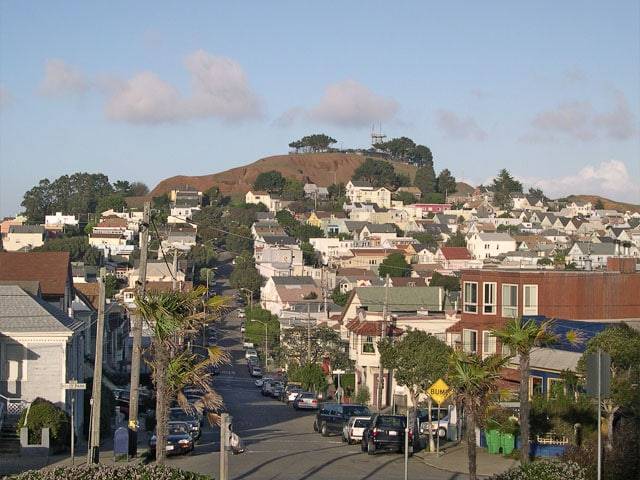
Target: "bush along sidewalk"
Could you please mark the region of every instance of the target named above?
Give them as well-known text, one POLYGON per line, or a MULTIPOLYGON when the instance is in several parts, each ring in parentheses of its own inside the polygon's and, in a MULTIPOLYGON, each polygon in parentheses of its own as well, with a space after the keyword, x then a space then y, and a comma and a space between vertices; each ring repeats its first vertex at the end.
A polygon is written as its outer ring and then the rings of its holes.
POLYGON ((123 466, 101 465, 87 465, 62 467, 48 470, 32 470, 8 478, 14 480, 135 480, 214 480, 212 477, 161 465, 148 465, 136 464, 123 466))
POLYGON ((542 460, 513 468, 503 473, 490 477, 490 480, 582 480, 586 480, 586 473, 584 469, 574 462, 564 462, 556 460, 542 460))

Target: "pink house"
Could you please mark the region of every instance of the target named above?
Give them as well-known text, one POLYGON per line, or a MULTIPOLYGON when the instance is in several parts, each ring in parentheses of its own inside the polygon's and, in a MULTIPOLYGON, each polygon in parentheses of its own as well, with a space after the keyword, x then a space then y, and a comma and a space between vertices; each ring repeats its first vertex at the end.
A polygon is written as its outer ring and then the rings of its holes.
POLYGON ((413 207, 419 209, 424 213, 442 213, 446 210, 450 210, 452 205, 450 204, 414 204, 413 207))

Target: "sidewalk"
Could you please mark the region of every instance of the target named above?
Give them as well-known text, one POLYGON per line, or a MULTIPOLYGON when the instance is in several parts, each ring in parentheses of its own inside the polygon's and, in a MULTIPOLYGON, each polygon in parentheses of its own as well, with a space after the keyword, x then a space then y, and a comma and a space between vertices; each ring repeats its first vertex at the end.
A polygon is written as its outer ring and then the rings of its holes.
MULTIPOLYGON (((414 457, 418 458, 426 464, 432 467, 447 471, 468 474, 468 463, 467 448, 465 442, 442 449, 439 456, 424 450, 414 454, 414 457)), ((504 457, 502 455, 490 454, 484 449, 477 448, 477 474, 483 476, 489 476, 501 473, 519 464, 518 460, 504 457)))

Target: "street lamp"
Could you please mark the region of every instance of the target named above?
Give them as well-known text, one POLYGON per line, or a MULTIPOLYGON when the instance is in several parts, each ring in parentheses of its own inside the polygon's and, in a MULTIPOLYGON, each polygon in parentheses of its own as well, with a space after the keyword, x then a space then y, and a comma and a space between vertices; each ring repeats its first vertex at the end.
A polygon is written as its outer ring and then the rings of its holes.
POLYGON ((268 369, 268 324, 259 320, 253 319, 250 320, 250 321, 258 323, 264 326, 265 328, 265 371, 269 370, 268 369))

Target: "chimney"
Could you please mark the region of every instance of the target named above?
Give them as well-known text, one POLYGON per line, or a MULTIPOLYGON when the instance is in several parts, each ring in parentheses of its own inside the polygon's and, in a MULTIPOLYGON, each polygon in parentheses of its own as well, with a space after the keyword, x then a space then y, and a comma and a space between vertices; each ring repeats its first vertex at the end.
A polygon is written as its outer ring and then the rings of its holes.
POLYGON ((619 254, 620 256, 620 246, 618 242, 616 240, 614 250, 614 255, 618 256, 619 254))

